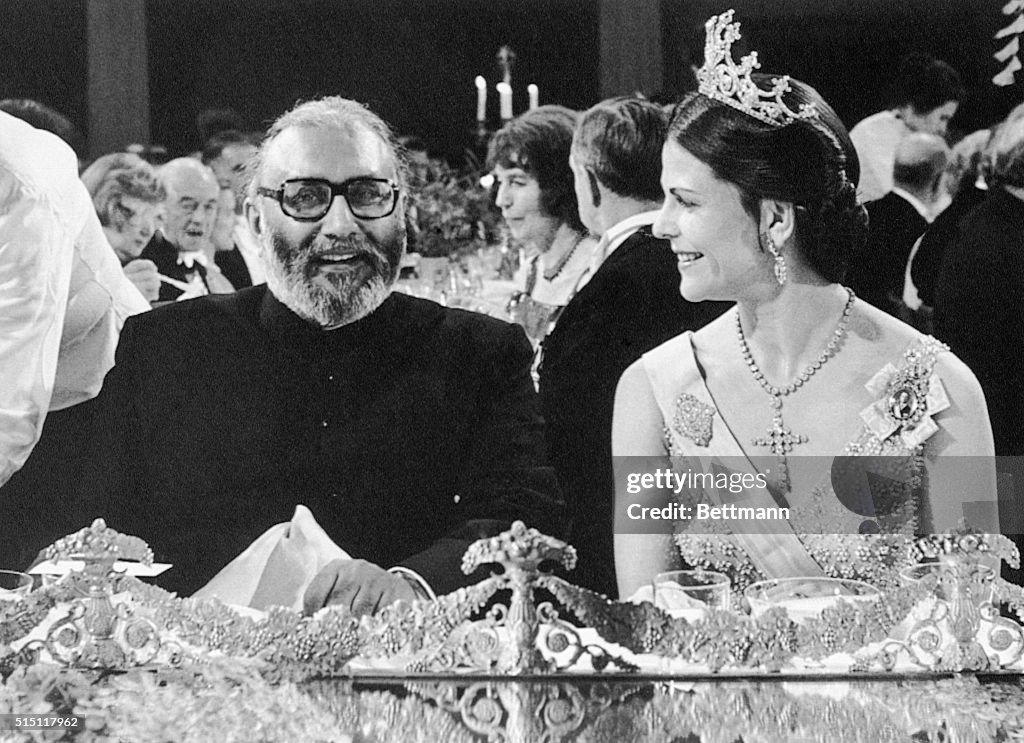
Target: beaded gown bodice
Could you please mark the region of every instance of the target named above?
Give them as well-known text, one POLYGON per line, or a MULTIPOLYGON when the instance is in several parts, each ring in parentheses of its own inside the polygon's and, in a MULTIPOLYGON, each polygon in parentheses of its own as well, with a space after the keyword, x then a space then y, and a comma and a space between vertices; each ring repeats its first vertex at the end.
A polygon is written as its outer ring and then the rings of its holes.
MULTIPOLYGON (((923 337, 913 342, 894 363, 887 363, 865 385, 875 402, 862 410, 856 435, 832 462, 823 461, 821 477, 810 493, 786 494, 762 492, 763 500, 789 507, 787 530, 793 532, 792 546, 804 550, 824 576, 860 579, 885 588, 895 583, 899 569, 911 562, 908 547, 925 514, 923 453, 925 441, 939 428, 932 416, 950 406, 943 387, 934 370, 935 356, 947 348, 933 338, 923 337), (848 486, 857 487, 859 482, 869 483, 872 507, 866 511, 851 503, 848 486)), ((697 461, 707 470, 718 468, 755 470, 743 448, 724 423, 703 380, 694 355, 691 333, 685 333, 647 354, 643 362, 664 419, 664 445, 674 469, 691 471, 697 461)), ((685 565, 701 567, 727 573, 736 592, 759 579, 783 577, 757 565, 744 546, 758 535, 737 538, 728 520, 685 520, 676 523, 674 542, 685 565)), ((712 489, 689 489, 674 497, 693 514, 699 502, 722 506, 722 494, 712 489)))

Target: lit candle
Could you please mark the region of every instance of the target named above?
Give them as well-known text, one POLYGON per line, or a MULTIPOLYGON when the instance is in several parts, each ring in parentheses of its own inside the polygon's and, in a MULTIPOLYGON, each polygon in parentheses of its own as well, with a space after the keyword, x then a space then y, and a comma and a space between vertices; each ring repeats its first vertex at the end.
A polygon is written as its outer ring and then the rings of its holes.
POLYGON ((529 110, 536 109, 539 105, 539 90, 537 84, 528 84, 529 110))
POLYGON ((512 109, 512 90, 511 85, 503 82, 497 84, 496 87, 499 94, 500 106, 500 116, 502 120, 509 120, 513 118, 512 109))
POLYGON ((476 120, 482 122, 486 120, 486 108, 487 92, 485 78, 478 75, 475 79, 475 83, 477 91, 477 107, 476 120))

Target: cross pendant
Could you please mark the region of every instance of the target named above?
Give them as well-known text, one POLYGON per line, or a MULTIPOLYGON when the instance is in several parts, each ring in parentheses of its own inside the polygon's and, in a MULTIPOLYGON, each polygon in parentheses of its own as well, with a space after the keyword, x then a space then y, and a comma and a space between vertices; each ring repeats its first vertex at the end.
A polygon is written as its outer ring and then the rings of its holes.
POLYGON ((766 446, 770 448, 771 452, 777 456, 783 457, 793 449, 795 445, 808 442, 807 436, 800 434, 794 434, 784 425, 780 415, 774 415, 772 424, 767 431, 767 436, 755 438, 753 444, 759 446, 766 446))

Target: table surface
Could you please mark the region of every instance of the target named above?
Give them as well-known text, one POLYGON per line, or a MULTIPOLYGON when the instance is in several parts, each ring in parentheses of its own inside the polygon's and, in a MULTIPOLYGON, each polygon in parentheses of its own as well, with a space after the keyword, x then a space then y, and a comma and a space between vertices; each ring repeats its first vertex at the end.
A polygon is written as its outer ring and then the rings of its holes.
POLYGON ((80 731, 63 737, 31 737, 0 725, 0 741, 55 740, 98 741, 332 741, 370 743, 410 742, 567 743, 685 743, 895 741, 958 743, 1020 740, 1024 729, 1024 677, 1017 675, 942 675, 778 678, 765 675, 714 679, 655 679, 638 676, 606 676, 527 678, 443 677, 326 679, 296 683, 219 670, 215 662, 202 671, 139 669, 123 673, 34 670, 37 693, 40 680, 61 703, 47 710, 36 693, 24 693, 25 677, 13 675, 0 684, 0 708, 16 715, 52 715, 62 720, 74 719, 80 731))
POLYGON ((1024 681, 1018 676, 989 676, 817 678, 737 678, 717 680, 672 681, 622 677, 532 680, 492 679, 449 679, 322 681, 305 684, 303 690, 321 705, 336 712, 341 723, 358 740, 392 741, 417 739, 412 731, 425 728, 439 732, 432 740, 569 741, 589 740, 622 743, 629 741, 882 741, 886 740, 963 741, 1005 740, 1024 731, 1024 681))

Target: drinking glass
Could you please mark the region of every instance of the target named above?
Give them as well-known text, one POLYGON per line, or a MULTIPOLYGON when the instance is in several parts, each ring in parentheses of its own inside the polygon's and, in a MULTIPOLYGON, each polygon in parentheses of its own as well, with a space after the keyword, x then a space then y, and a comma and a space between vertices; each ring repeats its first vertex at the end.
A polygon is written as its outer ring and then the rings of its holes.
POLYGON ((31 589, 32 583, 32 577, 26 573, 9 570, 0 570, 0 601, 14 601, 19 600, 27 596, 31 589))
POLYGON ((872 585, 860 581, 825 577, 794 577, 766 580, 752 584, 744 590, 744 596, 749 603, 752 614, 755 618, 771 607, 777 606, 785 608, 790 619, 797 623, 818 615, 826 608, 835 604, 840 600, 853 601, 873 600, 880 596, 880 591, 872 585))
POLYGON ((653 581, 653 604, 674 617, 684 617, 691 621, 703 618, 709 609, 728 609, 730 605, 730 583, 728 577, 722 573, 705 570, 676 570, 657 574, 653 581))

